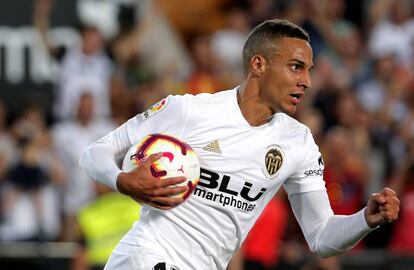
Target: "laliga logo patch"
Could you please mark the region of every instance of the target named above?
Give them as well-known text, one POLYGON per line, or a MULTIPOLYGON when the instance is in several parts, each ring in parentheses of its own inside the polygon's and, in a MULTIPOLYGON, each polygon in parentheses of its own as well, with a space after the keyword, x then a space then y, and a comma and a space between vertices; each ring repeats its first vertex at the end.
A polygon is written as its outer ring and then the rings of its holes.
POLYGON ((142 113, 141 114, 141 118, 142 120, 146 120, 165 108, 168 103, 169 99, 170 98, 165 98, 154 104, 148 109, 142 113))
POLYGON ((265 156, 265 160, 263 169, 265 174, 268 178, 272 178, 276 176, 280 169, 283 163, 283 157, 282 152, 280 148, 274 145, 268 147, 265 156))

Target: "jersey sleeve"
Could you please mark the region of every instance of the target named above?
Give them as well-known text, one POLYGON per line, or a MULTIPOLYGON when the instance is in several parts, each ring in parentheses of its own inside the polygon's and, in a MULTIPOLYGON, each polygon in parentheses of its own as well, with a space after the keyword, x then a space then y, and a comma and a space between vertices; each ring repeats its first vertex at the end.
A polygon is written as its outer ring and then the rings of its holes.
POLYGON ((292 194, 302 193, 319 190, 326 190, 325 185, 323 178, 324 166, 323 159, 318 147, 314 141, 313 137, 309 129, 307 127, 305 136, 304 145, 298 148, 298 151, 304 152, 303 158, 296 161, 297 168, 293 174, 285 181, 284 186, 289 196, 294 195, 292 194))
POLYGON ((166 133, 173 136, 181 137, 186 125, 188 116, 189 100, 188 96, 170 96, 158 102, 142 113, 137 115, 129 120, 121 126, 93 143, 84 151, 80 158, 79 163, 89 177, 110 187, 117 190, 116 181, 118 176, 121 171, 120 166, 124 156, 131 146, 139 142, 141 138, 149 134, 156 133, 166 133))
POLYGON ((322 257, 327 257, 340 254, 354 247, 363 237, 376 228, 371 228, 367 225, 364 214, 365 208, 354 214, 350 215, 334 215, 329 203, 329 199, 326 191, 318 190, 320 191, 309 192, 302 194, 295 194, 289 197, 290 202, 292 206, 293 212, 304 234, 306 240, 311 250, 322 257))

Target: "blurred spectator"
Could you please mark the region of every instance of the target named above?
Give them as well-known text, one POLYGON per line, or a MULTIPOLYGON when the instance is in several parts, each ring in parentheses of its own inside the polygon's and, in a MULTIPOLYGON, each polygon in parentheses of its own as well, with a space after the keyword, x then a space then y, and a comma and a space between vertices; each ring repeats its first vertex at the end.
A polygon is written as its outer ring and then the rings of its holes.
POLYGON ((3 209, 5 216, 5 221, 0 231, 0 237, 4 240, 52 240, 57 239, 60 229, 60 216, 59 209, 58 191, 54 185, 60 186, 64 179, 64 175, 62 166, 59 162, 52 150, 50 137, 45 125, 44 113, 37 105, 29 105, 24 110, 21 117, 16 120, 13 124, 13 133, 19 146, 18 159, 16 163, 10 170, 7 177, 7 185, 3 190, 5 195, 3 209), (29 201, 29 207, 26 206, 29 201))
MULTIPOLYGON (((140 54, 140 58, 149 70, 158 78, 170 78, 175 81, 183 80, 189 74, 192 64, 191 58, 180 35, 183 32, 177 32, 176 24, 169 20, 168 12, 165 5, 171 3, 174 8, 173 12, 179 12, 184 11, 187 7, 190 8, 203 2, 214 5, 214 1, 222 1, 224 0, 193 1, 188 5, 174 1, 165 1, 141 0, 137 2, 139 12, 137 17, 141 18, 137 23, 143 25, 143 30, 141 36, 137 43, 140 54)), ((200 15, 205 16, 208 12, 203 9, 203 13, 198 15, 196 22, 194 26, 197 27, 204 25, 200 22, 200 15)), ((184 15, 179 19, 185 19, 190 18, 184 15)), ((208 17, 209 21, 212 22, 213 17, 208 17)))
POLYGON ((55 47, 48 38, 49 18, 53 3, 53 0, 38 0, 35 2, 34 15, 34 24, 41 35, 43 42, 49 53, 59 61, 59 66, 56 84, 55 98, 53 107, 55 120, 63 120, 73 117, 76 110, 74 106, 80 95, 87 89, 94 97, 97 102, 96 113, 97 116, 109 116, 111 112, 110 104, 111 96, 110 82, 112 78, 113 68, 111 60, 105 48, 105 43, 101 34, 97 28, 91 25, 80 25, 79 29, 81 36, 81 43, 77 46, 67 50, 63 47, 55 47))
POLYGON ((190 47, 194 61, 195 65, 193 70, 189 76, 187 84, 187 92, 192 94, 205 93, 213 93, 220 89, 224 89, 221 84, 217 67, 218 66, 216 62, 218 61, 211 47, 211 41, 210 36, 200 35, 193 38, 191 42, 190 47))
POLYGON ((247 0, 247 5, 248 3, 250 25, 253 26, 257 25, 265 20, 272 19, 275 17, 276 11, 276 7, 283 5, 290 4, 288 3, 292 1, 282 1, 262 0, 247 0))
POLYGON ((77 218, 79 233, 79 240, 82 246, 73 262, 72 270, 102 270, 113 249, 132 226, 134 222, 139 220, 140 206, 137 202, 126 196, 117 192, 113 192, 110 188, 102 184, 96 182, 94 183, 97 195, 95 199, 80 209, 77 218))
MULTIPOLYGON (((136 3, 137 9, 133 9, 133 6, 121 6, 118 16, 119 32, 111 42, 110 46, 113 53, 116 65, 116 75, 113 81, 113 92, 112 101, 113 115, 119 124, 133 116, 143 108, 144 105, 154 100, 138 100, 142 96, 149 96, 149 89, 163 88, 161 98, 171 93, 182 91, 182 85, 192 68, 192 60, 178 35, 166 19, 158 1, 143 0, 136 3)), ((160 91, 155 91, 152 97, 159 97, 160 91)))
POLYGON ((160 79, 153 78, 140 86, 140 89, 134 95, 133 99, 135 112, 142 112, 147 109, 160 100, 170 94, 165 88, 164 81, 160 79))
POLYGON ((373 76, 368 80, 357 87, 356 97, 363 108, 372 114, 381 117, 379 120, 384 122, 384 124, 389 124, 394 121, 401 121, 407 109, 403 102, 401 102, 401 95, 408 81, 402 77, 406 74, 401 73, 398 65, 393 55, 385 55, 374 59, 374 65, 373 76))
POLYGON ((396 61, 406 66, 410 65, 413 58, 414 24, 414 19, 412 15, 413 7, 412 1, 408 0, 380 0, 370 2, 369 10, 371 23, 373 24, 369 37, 368 44, 369 51, 373 57, 378 57, 392 54, 396 56, 396 61))
POLYGON ((93 183, 85 173, 79 168, 78 161, 81 153, 90 143, 104 135, 114 128, 114 124, 108 120, 102 119, 97 119, 95 114, 96 102, 93 97, 89 92, 85 92, 80 96, 78 101, 72 105, 77 106, 75 119, 57 123, 53 128, 52 133, 54 141, 54 148, 63 163, 66 174, 66 182, 63 191, 64 232, 63 236, 65 240, 73 240, 75 236, 74 230, 75 218, 80 208, 92 200, 95 196, 95 191, 93 183))
POLYGON ((220 60, 220 64, 223 72, 228 73, 229 80, 231 80, 231 84, 230 87, 240 80, 244 76, 242 66, 243 68, 242 57, 241 58, 244 42, 250 29, 248 15, 247 11, 238 7, 233 7, 228 10, 226 14, 226 26, 213 34, 211 38, 211 47, 215 54, 220 60))
POLYGON ((0 99, 0 187, 10 167, 14 162, 16 158, 16 151, 17 153, 16 144, 14 139, 10 134, 7 125, 8 116, 6 104, 0 99))
POLYGON ((324 133, 324 126, 323 115, 321 114, 319 110, 312 108, 307 107, 309 108, 301 108, 299 109, 297 114, 298 120, 309 128, 315 141, 317 145, 321 145, 324 133))
POLYGON ((311 106, 317 109, 321 112, 323 116, 324 126, 324 131, 328 130, 329 128, 338 124, 337 122, 338 120, 336 116, 336 105, 339 100, 341 95, 349 89, 343 88, 341 84, 340 85, 336 79, 336 74, 331 62, 325 57, 321 57, 315 65, 315 69, 312 75, 313 79, 314 79, 312 89, 305 92, 308 97, 308 101, 304 100, 306 102, 301 105, 311 106))
POLYGON ((331 61, 335 74, 336 78, 343 88, 353 88, 368 79, 371 74, 371 65, 366 55, 366 51, 361 42, 361 33, 352 23, 344 23, 337 26, 334 33, 337 44, 332 50, 327 50, 326 54, 323 54, 331 61))
POLYGON ((188 35, 201 34, 208 34, 222 27, 224 23, 223 7, 232 0, 200 0, 196 1, 188 0, 177 0, 173 1, 167 0, 159 0, 158 3, 161 9, 167 17, 169 21, 183 36, 184 40, 187 40, 188 35))
POLYGON ((398 164, 402 157, 403 147, 397 131, 400 124, 407 116, 409 112, 409 106, 406 99, 408 86, 410 77, 406 72, 396 61, 394 55, 386 55, 374 59, 374 65, 373 76, 368 80, 358 86, 355 96, 361 106, 368 114, 371 119, 370 130, 373 142, 379 150, 380 149, 387 159, 383 162, 386 170, 386 175, 390 174, 394 166, 398 164))
POLYGON ((329 53, 336 50, 341 45, 341 41, 336 34, 342 32, 342 29, 349 27, 352 23, 344 17, 347 3, 345 0, 324 0, 320 1, 310 0, 297 0, 290 3, 286 12, 291 15, 289 16, 299 21, 297 23, 301 24, 305 30, 309 32, 311 40, 310 42, 314 52, 314 57, 317 62, 320 55, 329 53), (296 9, 301 9, 303 13, 300 13, 294 9, 296 5, 296 9))
POLYGON ((342 214, 346 215, 354 212, 361 208, 361 206, 364 201, 364 188, 366 183, 367 175, 366 167, 363 161, 363 157, 358 153, 350 131, 340 127, 334 127, 329 130, 322 146, 322 152, 324 156, 324 163, 325 167, 324 176, 326 183, 326 187, 332 208, 335 214, 342 214))
POLYGON ((125 84, 125 87, 129 90, 134 90, 139 87, 139 84, 146 80, 150 76, 155 76, 155 71, 150 69, 142 60, 143 56, 139 45, 143 37, 149 30, 151 22, 147 14, 143 19, 138 20, 136 12, 133 6, 122 6, 121 4, 117 18, 118 20, 119 30, 117 34, 110 42, 110 47, 113 54, 116 65, 117 71, 125 84))
POLYGON ((382 149, 383 145, 379 146, 373 139, 372 133, 375 123, 371 115, 366 111, 362 109, 362 107, 352 93, 348 92, 341 95, 336 104, 335 116, 337 120, 337 125, 345 127, 349 133, 350 138, 353 142, 353 151, 361 157, 361 162, 364 162, 367 170, 364 197, 368 198, 373 193, 380 189, 386 184, 385 179, 387 175, 386 164, 386 152, 382 149))

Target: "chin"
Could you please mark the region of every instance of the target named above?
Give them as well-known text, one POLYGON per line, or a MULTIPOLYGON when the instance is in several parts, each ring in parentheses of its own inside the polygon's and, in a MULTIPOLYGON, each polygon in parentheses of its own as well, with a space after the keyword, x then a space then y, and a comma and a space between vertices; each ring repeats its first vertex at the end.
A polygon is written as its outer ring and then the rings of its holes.
POLYGON ((296 112, 296 106, 295 108, 291 108, 287 109, 285 108, 280 111, 290 116, 293 116, 296 112))

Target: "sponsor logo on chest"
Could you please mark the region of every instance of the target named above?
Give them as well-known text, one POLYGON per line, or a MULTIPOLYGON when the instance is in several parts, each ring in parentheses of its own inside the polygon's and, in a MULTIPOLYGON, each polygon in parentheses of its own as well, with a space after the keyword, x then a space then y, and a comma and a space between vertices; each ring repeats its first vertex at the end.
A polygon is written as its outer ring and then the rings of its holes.
POLYGON ((232 180, 230 176, 224 174, 220 174, 203 168, 201 168, 200 180, 199 184, 194 191, 194 195, 220 204, 225 207, 227 206, 237 208, 246 211, 252 211, 256 206, 255 202, 260 199, 267 189, 263 187, 258 191, 252 191, 254 185, 247 181, 243 181, 243 187, 239 188, 229 187, 232 180))

